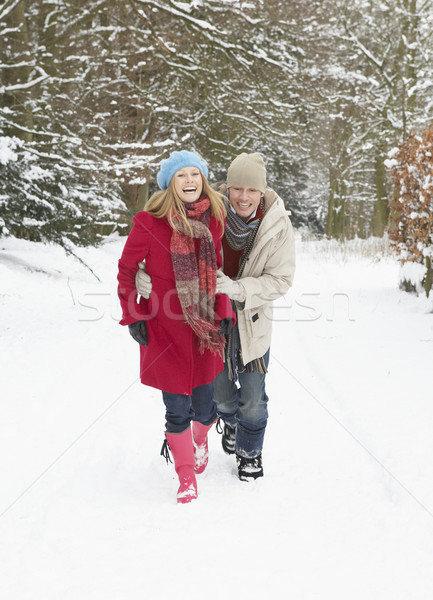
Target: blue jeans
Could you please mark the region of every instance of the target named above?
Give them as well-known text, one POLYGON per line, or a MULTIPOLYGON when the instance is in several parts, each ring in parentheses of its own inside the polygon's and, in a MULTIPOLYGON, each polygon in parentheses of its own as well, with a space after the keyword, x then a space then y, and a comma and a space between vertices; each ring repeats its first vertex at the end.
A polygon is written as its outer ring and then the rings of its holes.
MULTIPOLYGON (((217 375, 215 382, 215 394, 214 398, 218 409, 218 413, 225 422, 232 426, 236 426, 236 441, 235 450, 237 454, 246 457, 255 457, 261 453, 268 416, 267 404, 268 400, 265 389, 265 380, 266 374, 245 371, 237 373, 239 386, 228 377, 227 365, 225 365, 224 371, 217 375)), ((266 367, 269 363, 270 349, 263 357, 266 367)))
POLYGON ((214 382, 197 387, 192 390, 192 395, 175 394, 166 392, 162 392, 164 402, 166 409, 166 431, 170 433, 180 433, 186 430, 190 425, 191 420, 195 420, 206 426, 211 425, 216 418, 217 414, 216 406, 213 399, 214 393, 214 382))

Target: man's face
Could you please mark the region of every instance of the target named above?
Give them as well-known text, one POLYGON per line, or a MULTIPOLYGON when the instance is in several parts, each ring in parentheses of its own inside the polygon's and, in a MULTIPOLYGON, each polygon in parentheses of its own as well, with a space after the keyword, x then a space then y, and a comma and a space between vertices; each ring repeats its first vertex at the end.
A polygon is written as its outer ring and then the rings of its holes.
POLYGON ((263 195, 261 191, 251 187, 231 186, 228 190, 229 200, 231 205, 241 219, 247 221, 250 216, 257 208, 263 195))

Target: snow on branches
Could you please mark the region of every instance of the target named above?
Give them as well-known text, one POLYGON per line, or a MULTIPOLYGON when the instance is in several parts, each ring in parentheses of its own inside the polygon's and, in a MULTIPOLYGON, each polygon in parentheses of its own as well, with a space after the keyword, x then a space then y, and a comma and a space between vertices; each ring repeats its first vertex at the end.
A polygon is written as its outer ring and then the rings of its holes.
POLYGON ((395 187, 395 196, 390 204, 389 236, 392 244, 396 247, 402 263, 411 262, 420 264, 425 266, 425 272, 422 283, 428 297, 432 284, 433 228, 433 125, 419 134, 411 133, 407 140, 391 151, 385 164, 390 173, 391 180, 395 187))

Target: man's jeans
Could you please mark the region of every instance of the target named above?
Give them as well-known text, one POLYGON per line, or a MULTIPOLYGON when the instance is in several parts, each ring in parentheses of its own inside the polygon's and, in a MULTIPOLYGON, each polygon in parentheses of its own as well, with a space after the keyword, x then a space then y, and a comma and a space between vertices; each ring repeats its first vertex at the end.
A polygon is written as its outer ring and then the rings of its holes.
POLYGON ((164 402, 166 409, 166 431, 170 433, 180 433, 184 431, 189 427, 191 420, 195 420, 206 426, 211 425, 216 418, 217 409, 213 399, 214 393, 214 382, 197 387, 192 390, 192 396, 162 392, 164 402))
MULTIPOLYGON (((228 378, 227 364, 224 371, 217 375, 215 382, 215 394, 214 398, 218 409, 218 413, 226 423, 232 426, 237 426, 235 450, 237 454, 246 457, 255 457, 261 453, 268 416, 267 404, 268 400, 265 390, 265 374, 245 371, 237 373, 239 386, 233 381, 228 378)), ((269 363, 270 349, 263 357, 266 368, 269 363)))

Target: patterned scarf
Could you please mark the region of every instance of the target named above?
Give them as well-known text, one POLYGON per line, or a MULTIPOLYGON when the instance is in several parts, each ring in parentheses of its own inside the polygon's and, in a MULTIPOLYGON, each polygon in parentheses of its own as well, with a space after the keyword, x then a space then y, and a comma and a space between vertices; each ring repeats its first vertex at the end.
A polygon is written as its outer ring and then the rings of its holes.
MULTIPOLYGON (((237 251, 245 249, 247 245, 253 245, 249 244, 250 240, 255 238, 258 228, 262 219, 258 219, 247 223, 243 221, 231 207, 229 203, 226 204, 227 211, 225 236, 229 245, 232 249, 237 251)), ((262 211, 264 207, 262 199, 262 211)))
POLYGON ((192 204, 185 203, 188 223, 192 230, 192 234, 180 218, 176 219, 176 227, 173 231, 171 239, 170 248, 176 283, 177 292, 185 319, 198 337, 198 346, 201 354, 205 348, 222 355, 226 339, 218 333, 218 329, 214 322, 214 311, 217 265, 215 247, 209 227, 210 219, 210 199, 203 198, 192 204), (196 256, 194 239, 200 239, 198 262, 196 256))
MULTIPOLYGON (((233 211, 228 203, 226 204, 227 212, 225 234, 226 239, 230 247, 234 250, 244 250, 239 265, 237 276, 237 280, 242 276, 245 265, 252 248, 263 217, 250 222, 246 223, 233 211)), ((227 365, 229 379, 235 381, 238 379, 238 373, 245 372, 255 372, 265 374, 267 370, 263 357, 255 359, 244 365, 242 357, 242 353, 239 334, 238 322, 228 335, 225 351, 225 361, 227 365)), ((261 203, 261 207, 263 214, 265 209, 264 200, 262 197, 261 203)))

